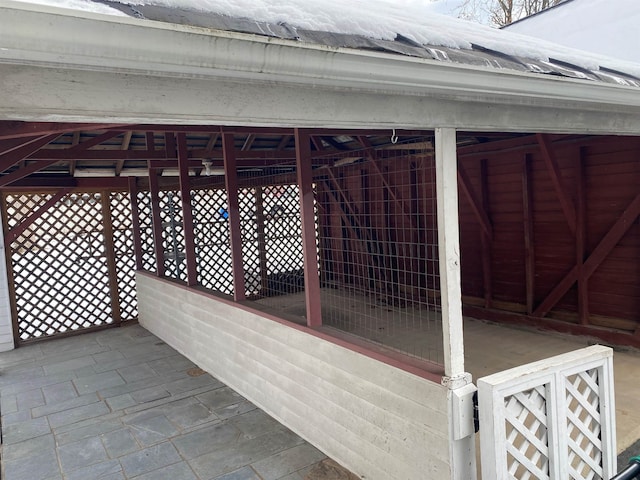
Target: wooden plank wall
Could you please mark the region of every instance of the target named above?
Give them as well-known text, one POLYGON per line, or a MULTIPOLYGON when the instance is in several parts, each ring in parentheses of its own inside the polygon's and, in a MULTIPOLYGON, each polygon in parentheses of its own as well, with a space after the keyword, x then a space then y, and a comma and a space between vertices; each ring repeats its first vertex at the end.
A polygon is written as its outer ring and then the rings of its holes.
MULTIPOLYGON (((640 225, 638 221, 640 198, 640 139, 633 137, 577 137, 537 135, 518 140, 459 150, 459 168, 466 172, 472 188, 480 198, 485 197, 484 209, 491 222, 493 237, 488 250, 482 250, 482 230, 469 198, 461 193, 460 198, 461 245, 463 293, 466 305, 484 308, 484 318, 495 319, 516 318, 492 314, 499 311, 526 315, 534 324, 558 327, 556 321, 588 327, 605 327, 624 332, 636 333, 640 320, 640 225)), ((607 334, 592 328, 592 333, 606 338, 607 334)), ((483 314, 479 308, 471 308, 474 315, 483 314)), ((583 328, 575 332, 588 333, 588 328, 583 328)))
MULTIPOLYGON (((459 196, 463 301, 468 315, 491 320, 512 321, 576 333, 594 335, 611 342, 640 345, 640 173, 640 137, 594 137, 527 135, 520 138, 459 148, 459 196)), ((366 243, 353 238, 356 230, 344 228, 344 217, 336 213, 337 203, 329 201, 326 191, 331 182, 319 182, 321 212, 321 248, 327 250, 320 257, 333 259, 323 266, 324 274, 331 270, 333 279, 347 284, 362 283, 371 271, 371 265, 384 265, 383 278, 393 278, 392 266, 404 272, 405 292, 414 298, 432 295, 437 273, 437 248, 428 248, 437 239, 437 232, 424 223, 435 211, 435 201, 431 199, 432 177, 430 156, 426 154, 420 159, 378 158, 377 163, 388 185, 384 183, 368 162, 336 169, 335 177, 357 213, 369 216, 371 228, 383 242, 377 249, 383 257, 374 262, 367 258, 366 243), (400 255, 396 239, 404 239, 417 244, 416 254, 400 255), (432 254, 434 262, 419 261, 432 254), (412 164, 417 166, 418 174, 411 174, 412 164)))

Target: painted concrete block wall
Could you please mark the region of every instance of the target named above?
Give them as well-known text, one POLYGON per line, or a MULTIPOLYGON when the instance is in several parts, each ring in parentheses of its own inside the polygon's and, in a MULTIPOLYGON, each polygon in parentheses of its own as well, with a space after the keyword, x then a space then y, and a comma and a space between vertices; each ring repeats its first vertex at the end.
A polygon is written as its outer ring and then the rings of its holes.
MULTIPOLYGON (((9 292, 7 276, 4 243, 0 241, 0 352, 10 350, 14 348, 11 317, 9 292)), ((2 222, 0 218, 0 239, 3 239, 2 222)))
POLYGON ((331 457, 364 478, 375 480, 410 480, 451 478, 450 468, 447 390, 439 384, 404 371, 305 332, 235 307, 205 294, 192 291, 144 274, 137 274, 140 323, 197 364, 233 388, 331 457))

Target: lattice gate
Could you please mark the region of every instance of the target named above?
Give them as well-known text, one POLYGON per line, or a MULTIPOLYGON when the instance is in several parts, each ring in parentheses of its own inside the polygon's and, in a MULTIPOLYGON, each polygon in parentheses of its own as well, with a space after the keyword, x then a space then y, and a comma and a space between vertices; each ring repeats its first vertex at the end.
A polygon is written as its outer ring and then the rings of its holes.
POLYGON ((18 344, 48 337, 74 333, 78 331, 116 324, 137 318, 137 304, 135 287, 135 262, 133 246, 130 201, 126 192, 101 192, 37 193, 8 193, 3 196, 3 215, 10 289, 12 293, 12 314, 14 321, 14 336, 18 344))
POLYGON ((478 380, 481 444, 482 478, 490 479, 609 480, 616 472, 615 414, 612 349, 601 346, 593 346, 498 373, 478 380))

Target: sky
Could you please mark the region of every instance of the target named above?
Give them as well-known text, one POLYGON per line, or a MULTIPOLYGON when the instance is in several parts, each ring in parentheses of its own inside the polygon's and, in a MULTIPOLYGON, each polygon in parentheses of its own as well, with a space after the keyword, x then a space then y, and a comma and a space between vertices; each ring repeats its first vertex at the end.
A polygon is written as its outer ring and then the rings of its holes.
POLYGON ((640 0, 581 0, 567 3, 545 14, 531 17, 522 22, 517 22, 507 28, 507 31, 525 34, 559 43, 574 48, 580 48, 618 58, 640 63, 640 0))

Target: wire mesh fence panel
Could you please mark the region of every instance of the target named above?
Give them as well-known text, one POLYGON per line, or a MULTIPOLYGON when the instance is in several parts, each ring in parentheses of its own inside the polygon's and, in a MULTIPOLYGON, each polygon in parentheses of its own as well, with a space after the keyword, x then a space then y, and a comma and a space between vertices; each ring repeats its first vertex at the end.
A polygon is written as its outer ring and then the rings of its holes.
POLYGON ((263 188, 263 208, 265 220, 265 246, 267 277, 266 296, 272 296, 296 293, 304 290, 304 267, 301 218, 300 214, 299 191, 297 186, 290 184, 271 186, 263 188))
POLYGON ((185 255, 185 241, 181 202, 179 191, 161 191, 159 194, 159 203, 160 217, 162 224, 162 239, 164 255, 164 261, 165 277, 186 281, 187 277, 185 255))
POLYGON ((133 241, 133 231, 130 199, 126 193, 113 191, 110 195, 110 209, 113 231, 113 244, 116 269, 117 286, 119 297, 120 317, 122 321, 132 320, 138 317, 135 271, 136 263, 133 241))
POLYGON ((243 260, 246 292, 248 298, 268 307, 277 309, 282 313, 289 314, 288 318, 303 323, 306 313, 303 296, 301 301, 291 299, 291 294, 304 292, 304 278, 300 212, 294 167, 290 165, 273 166, 269 172, 241 172, 239 195, 243 250, 243 260))
POLYGON ((193 190, 191 198, 194 226, 194 233, 197 261, 198 283, 205 288, 228 295, 233 294, 233 280, 230 243, 226 192, 222 189, 193 190))
MULTIPOLYGON (((11 273, 15 298, 19 342, 113 323, 107 260, 106 256, 101 197, 100 193, 73 193, 65 196, 36 218, 10 245, 11 273)), ((46 201, 52 198, 52 194, 10 194, 5 197, 8 229, 16 227, 25 219, 36 212, 46 201)))
POLYGON ((139 191, 137 194, 137 199, 139 215, 141 243, 142 251, 142 265, 144 270, 155 273, 157 271, 156 264, 154 246, 152 211, 151 195, 149 191, 139 191))
POLYGON ((390 149, 367 153, 354 153, 336 158, 333 167, 321 170, 316 177, 319 217, 318 221, 321 270, 323 324, 413 356, 439 364, 443 363, 442 326, 440 311, 437 235, 435 166, 430 151, 425 151, 422 143, 419 150, 410 145, 395 145, 390 149))

